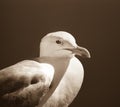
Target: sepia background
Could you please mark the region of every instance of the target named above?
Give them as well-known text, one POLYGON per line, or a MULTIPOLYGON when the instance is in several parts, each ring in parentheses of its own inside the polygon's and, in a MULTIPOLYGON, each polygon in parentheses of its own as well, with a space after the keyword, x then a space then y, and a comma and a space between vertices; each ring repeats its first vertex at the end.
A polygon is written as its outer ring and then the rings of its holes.
POLYGON ((120 44, 119 46, 120 38, 119 40, 120 34, 120 22, 119 24, 120 16, 120 12, 119 5, 120 3, 116 0, 56 0, 0 0, 0 69, 11 65, 22 60, 37 57, 39 53, 39 43, 41 38, 45 35, 50 32, 61 30, 66 31, 74 35, 79 45, 85 47, 90 51, 91 55, 91 59, 85 59, 79 58, 83 64, 85 71, 85 75, 84 82, 80 91, 78 95, 74 101, 69 107, 120 107, 120 70, 118 69, 120 65, 120 50, 119 52, 120 44))

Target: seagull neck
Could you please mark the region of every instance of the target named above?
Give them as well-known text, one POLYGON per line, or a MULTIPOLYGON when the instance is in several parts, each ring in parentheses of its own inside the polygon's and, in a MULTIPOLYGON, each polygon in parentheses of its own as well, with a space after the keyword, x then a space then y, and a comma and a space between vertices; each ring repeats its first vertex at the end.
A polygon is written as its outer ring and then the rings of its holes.
POLYGON ((46 63, 51 64, 54 68, 55 69, 54 80, 56 83, 60 81, 64 74, 68 66, 70 59, 69 57, 40 57, 40 62, 42 63, 46 63))
POLYGON ((38 62, 42 63, 46 63, 51 64, 54 68, 55 69, 54 78, 52 84, 54 84, 55 87, 56 85, 56 88, 62 78, 64 74, 65 73, 68 66, 71 58, 69 57, 41 57, 37 59, 38 61, 38 62))

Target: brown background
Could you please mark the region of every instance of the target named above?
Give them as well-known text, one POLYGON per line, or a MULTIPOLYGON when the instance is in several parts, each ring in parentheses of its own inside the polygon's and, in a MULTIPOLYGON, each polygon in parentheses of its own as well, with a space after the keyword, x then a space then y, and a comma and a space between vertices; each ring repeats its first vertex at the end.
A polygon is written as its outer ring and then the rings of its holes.
POLYGON ((90 59, 82 59, 80 58, 84 66, 85 70, 85 76, 83 85, 81 90, 79 94, 70 107, 120 107, 120 70, 117 68, 120 66, 119 59, 120 52, 119 49, 119 40, 120 32, 119 34, 120 24, 119 22, 120 18, 119 3, 114 0, 0 0, 0 43, 0 69, 11 65, 21 60, 26 59, 32 58, 38 56, 40 39, 46 34, 50 32, 61 30, 67 31, 73 34, 77 40, 78 44, 87 48, 91 52, 92 58, 90 59))

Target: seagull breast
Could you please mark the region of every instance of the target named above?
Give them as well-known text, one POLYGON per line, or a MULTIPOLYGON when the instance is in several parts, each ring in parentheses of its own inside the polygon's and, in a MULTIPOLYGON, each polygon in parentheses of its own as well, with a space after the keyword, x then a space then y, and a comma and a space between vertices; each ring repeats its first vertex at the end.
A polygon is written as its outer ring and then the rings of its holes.
MULTIPOLYGON (((71 59, 67 68, 66 72, 60 82, 53 94, 51 96, 43 106, 44 107, 69 107, 67 106, 71 103, 78 93, 81 87, 83 81, 84 73, 83 67, 80 61, 75 57, 71 58, 71 59)), ((40 107, 39 105, 38 107, 40 107)))

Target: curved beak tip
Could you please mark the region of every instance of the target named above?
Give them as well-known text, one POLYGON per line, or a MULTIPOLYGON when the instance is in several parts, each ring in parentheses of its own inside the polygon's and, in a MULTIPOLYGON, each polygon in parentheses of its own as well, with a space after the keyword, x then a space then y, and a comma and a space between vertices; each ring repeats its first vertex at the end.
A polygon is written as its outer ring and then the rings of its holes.
POLYGON ((91 58, 91 56, 89 52, 84 56, 87 58, 91 58))
POLYGON ((91 58, 90 52, 85 48, 79 46, 73 50, 73 54, 74 52, 75 54, 85 58, 91 58))

